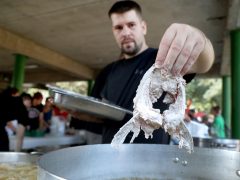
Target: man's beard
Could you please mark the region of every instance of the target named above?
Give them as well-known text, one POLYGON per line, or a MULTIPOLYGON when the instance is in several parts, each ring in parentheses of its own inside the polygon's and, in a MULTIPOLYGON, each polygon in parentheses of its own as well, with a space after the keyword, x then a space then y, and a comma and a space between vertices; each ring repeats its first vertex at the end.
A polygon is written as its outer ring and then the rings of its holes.
POLYGON ((122 45, 121 48, 121 54, 125 54, 130 56, 134 56, 135 55, 139 52, 141 47, 139 46, 141 45, 137 45, 137 43, 135 41, 131 42, 135 44, 132 46, 128 45, 130 46, 126 46, 122 45))

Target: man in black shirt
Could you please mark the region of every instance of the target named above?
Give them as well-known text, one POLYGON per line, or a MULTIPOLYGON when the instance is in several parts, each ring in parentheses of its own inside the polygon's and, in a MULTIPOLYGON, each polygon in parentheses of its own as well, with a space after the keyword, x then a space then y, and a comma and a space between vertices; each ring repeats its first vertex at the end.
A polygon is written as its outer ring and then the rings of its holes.
MULTIPOLYGON (((146 43, 145 38, 147 31, 146 22, 142 19, 141 8, 136 2, 127 0, 129 1, 119 1, 114 4, 109 11, 108 15, 112 22, 112 28, 113 34, 118 45, 121 50, 122 59, 116 61, 104 68, 97 78, 92 92, 92 96, 103 99, 107 101, 127 109, 133 110, 133 98, 135 97, 137 88, 144 74, 154 63, 159 67, 163 67, 175 75, 183 75, 186 81, 189 82, 194 77, 195 73, 203 73, 210 69, 214 58, 214 51, 211 43, 200 30, 188 25, 182 24, 172 24, 166 31, 161 41, 158 49, 149 48, 146 43)), ((110 143, 114 135, 124 123, 126 123, 132 116, 126 115, 122 122, 108 121, 106 120, 103 124, 103 143, 110 143)), ((169 143, 169 137, 162 128, 154 131, 152 139, 145 139, 142 131, 134 141, 134 143, 169 143)), ((154 107, 160 109, 162 112, 168 108, 168 105, 162 102, 164 94, 155 105, 154 103, 154 107)), ((131 138, 132 134, 129 134, 125 142, 129 142, 131 138)), ((89 120, 86 118, 81 118, 84 120, 89 120)))
MULTIPOLYGON (((5 127, 7 122, 15 119, 18 120, 19 126, 18 125, 17 135, 21 136, 21 139, 17 139, 20 141, 22 140, 24 131, 24 125, 25 127, 28 123, 28 113, 26 108, 23 103, 22 98, 18 96, 12 96, 11 92, 11 88, 9 88, 0 93, 0 151, 9 151, 9 141, 7 133, 5 130, 5 127)), ((16 143, 20 143, 22 142, 18 142, 16 143)), ((19 144, 16 145, 19 146, 19 144)))

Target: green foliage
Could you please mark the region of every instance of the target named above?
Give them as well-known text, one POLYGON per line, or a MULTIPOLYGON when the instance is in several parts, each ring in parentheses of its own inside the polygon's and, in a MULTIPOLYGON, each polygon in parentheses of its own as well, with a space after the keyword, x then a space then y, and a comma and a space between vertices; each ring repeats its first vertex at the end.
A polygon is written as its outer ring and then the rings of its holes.
POLYGON ((222 80, 219 78, 205 78, 199 79, 201 78, 196 78, 190 83, 186 86, 186 89, 187 99, 191 99, 192 100, 192 104, 195 109, 206 112, 209 112, 210 108, 214 105, 221 105, 222 98, 221 93, 222 95, 222 80))
POLYGON ((63 89, 69 90, 71 91, 85 95, 87 95, 88 89, 88 82, 86 81, 79 81, 75 82, 60 82, 56 83, 57 86, 63 89))

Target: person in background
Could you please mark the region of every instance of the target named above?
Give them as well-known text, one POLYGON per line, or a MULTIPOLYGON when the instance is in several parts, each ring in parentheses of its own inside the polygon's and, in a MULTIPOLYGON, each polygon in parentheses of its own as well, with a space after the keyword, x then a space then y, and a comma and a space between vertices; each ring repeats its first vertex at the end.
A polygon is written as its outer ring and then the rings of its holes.
POLYGON ((39 92, 35 92, 32 98, 32 106, 28 109, 30 122, 30 126, 29 131, 34 131, 42 129, 42 131, 44 126, 43 111, 43 103, 42 105, 43 95, 39 92))
POLYGON ((21 95, 21 97, 23 101, 23 103, 27 109, 31 108, 32 104, 32 96, 29 94, 25 92, 24 91, 21 95))
POLYGON ((17 125, 17 120, 13 120, 8 122, 7 123, 5 128, 8 134, 8 136, 11 136, 16 135, 17 125))
POLYGON ((67 121, 68 119, 68 115, 69 113, 64 109, 60 107, 56 106, 54 106, 53 109, 53 114, 54 116, 58 116, 61 121, 67 121))
MULTIPOLYGON (((23 99, 23 104, 24 104, 28 112, 28 117, 30 117, 29 113, 32 106, 32 96, 29 94, 25 92, 24 91, 21 95, 22 101, 23 99)), ((27 131, 31 129, 30 128, 31 124, 29 120, 29 124, 26 128, 27 131)))
MULTIPOLYGON (((16 134, 17 126, 17 120, 10 120, 12 121, 8 121, 5 128, 8 134, 8 136, 11 136, 16 134)), ((19 96, 19 92, 17 88, 12 87, 10 88, 9 89, 9 94, 13 97, 17 97, 19 96)))
MULTIPOLYGON (((203 73, 209 70, 213 63, 214 57, 214 51, 211 43, 205 35, 198 29, 189 25, 176 23, 169 26, 165 32, 162 38, 158 49, 151 48, 146 44, 145 36, 147 33, 147 25, 143 18, 140 5, 134 1, 127 0, 123 1, 118 1, 113 4, 108 13, 112 26, 112 31, 115 38, 116 42, 120 49, 122 58, 106 66, 97 77, 92 92, 91 96, 96 97, 124 108, 133 111, 133 98, 135 97, 137 88, 144 74, 155 62, 156 67, 161 67, 166 69, 174 75, 182 75, 187 82, 190 82, 194 77, 196 73, 203 73)), ((99 123, 99 125, 102 129, 102 143, 111 143, 114 136, 118 131, 131 117, 131 115, 127 115, 119 122, 108 120, 104 120, 91 116, 88 117, 78 113, 78 115, 74 116, 81 120, 99 123)), ((170 143, 170 136, 161 128, 154 131, 152 139, 145 139, 143 131, 141 131, 139 135, 134 141, 134 143, 143 143, 166 144, 170 143)), ((160 98, 158 102, 154 104, 154 108, 160 109, 162 113, 165 109, 168 109, 169 105, 164 103, 163 101, 165 94, 163 94, 160 98)), ((129 134, 124 142, 129 142, 133 134, 129 134)))
POLYGON ((208 129, 209 135, 209 136, 213 136, 212 133, 212 128, 214 120, 214 115, 210 113, 207 115, 208 120, 208 124, 209 130, 208 129))
POLYGON ((47 97, 45 101, 45 104, 43 110, 44 126, 46 134, 47 133, 51 132, 50 131, 51 120, 53 112, 53 98, 51 97, 47 97))
POLYGON ((69 118, 69 114, 66 110, 62 108, 57 106, 53 106, 53 112, 51 120, 51 130, 50 128, 51 134, 56 135, 63 135, 65 134, 66 126, 68 122, 69 118))
MULTIPOLYGON (((23 127, 19 124, 18 123, 17 134, 18 134, 17 139, 18 137, 17 144, 15 150, 16 152, 17 150, 17 152, 21 150, 23 142, 24 136, 27 129, 28 131, 30 124, 30 122, 28 118, 28 124, 23 130, 23 127)), ((24 105, 26 107, 28 114, 29 112, 29 108, 31 108, 32 104, 32 98, 30 94, 23 92, 20 97, 21 97, 22 100, 24 105)), ((28 116, 29 117, 29 113, 28 116)))
POLYGON ((8 89, 10 94, 12 95, 10 96, 17 97, 20 95, 20 94, 18 89, 14 87, 12 87, 8 89))
POLYGON ((207 138, 209 137, 208 126, 202 122, 197 121, 193 120, 192 119, 188 114, 185 114, 184 122, 192 137, 203 138, 207 138))
POLYGON ((198 122, 197 118, 195 116, 195 109, 191 109, 188 111, 188 115, 192 121, 194 121, 198 122))
POLYGON ((0 93, 0 151, 9 151, 9 141, 7 133, 5 129, 6 123, 11 120, 15 119, 18 121, 17 132, 17 143, 15 149, 16 151, 20 151, 21 149, 24 134, 25 128, 28 124, 29 123, 28 118, 28 113, 26 108, 24 105, 21 97, 12 95, 12 91, 13 89, 9 87, 0 93))
POLYGON ((227 137, 225 135, 225 124, 224 119, 221 114, 221 111, 220 106, 213 106, 211 110, 212 114, 214 115, 214 119, 212 127, 212 132, 211 134, 216 137, 219 138, 223 138, 227 137))

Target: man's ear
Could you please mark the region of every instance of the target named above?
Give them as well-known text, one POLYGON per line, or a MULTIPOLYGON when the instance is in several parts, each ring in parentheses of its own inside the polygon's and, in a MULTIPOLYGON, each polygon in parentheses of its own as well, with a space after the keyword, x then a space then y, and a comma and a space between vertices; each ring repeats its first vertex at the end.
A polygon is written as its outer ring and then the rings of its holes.
POLYGON ((142 24, 142 26, 144 35, 148 34, 147 33, 147 25, 145 21, 143 19, 142 24))

